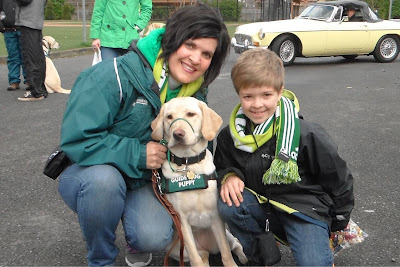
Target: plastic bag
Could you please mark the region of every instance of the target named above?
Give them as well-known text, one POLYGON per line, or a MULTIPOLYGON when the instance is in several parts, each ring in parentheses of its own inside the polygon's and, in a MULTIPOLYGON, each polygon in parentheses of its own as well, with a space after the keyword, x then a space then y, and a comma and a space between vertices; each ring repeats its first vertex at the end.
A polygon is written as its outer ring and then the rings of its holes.
POLYGON ((343 249, 349 248, 364 241, 365 238, 369 235, 363 231, 355 222, 350 219, 350 220, 346 228, 340 231, 333 232, 331 233, 330 242, 331 247, 334 254, 335 255, 343 249))
POLYGON ((96 50, 95 51, 94 56, 92 64, 92 66, 102 61, 101 51, 100 48, 96 50))

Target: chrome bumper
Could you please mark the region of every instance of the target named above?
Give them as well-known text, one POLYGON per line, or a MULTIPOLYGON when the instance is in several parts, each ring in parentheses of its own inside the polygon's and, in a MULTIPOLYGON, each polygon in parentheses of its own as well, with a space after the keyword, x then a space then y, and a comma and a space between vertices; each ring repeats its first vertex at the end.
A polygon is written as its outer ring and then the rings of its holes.
MULTIPOLYGON (((235 37, 232 37, 231 41, 231 45, 234 49, 235 53, 240 54, 245 51, 251 49, 258 48, 259 46, 250 45, 250 42, 246 39, 244 42, 244 44, 238 44, 235 37)), ((269 48, 267 47, 261 47, 264 48, 269 48)))

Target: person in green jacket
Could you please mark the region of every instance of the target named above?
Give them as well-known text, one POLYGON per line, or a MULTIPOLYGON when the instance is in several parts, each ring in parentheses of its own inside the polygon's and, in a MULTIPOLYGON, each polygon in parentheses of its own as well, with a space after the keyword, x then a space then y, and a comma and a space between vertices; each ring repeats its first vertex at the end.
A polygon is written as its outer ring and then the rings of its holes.
POLYGON ((207 87, 218 75, 225 59, 229 52, 230 40, 226 27, 218 13, 212 8, 200 5, 181 7, 167 22, 165 28, 153 30, 149 35, 131 44, 130 52, 123 56, 102 62, 82 72, 77 79, 71 91, 62 122, 60 146, 73 163, 60 175, 59 192, 64 201, 77 215, 88 250, 87 257, 89 265, 113 265, 119 252, 115 243, 117 226, 122 218, 127 246, 126 262, 131 266, 144 266, 151 262, 153 252, 162 251, 171 242, 173 231, 173 223, 168 213, 155 196, 151 184, 151 170, 160 168, 166 157, 166 147, 151 140, 151 123, 159 112, 162 104, 176 97, 191 96, 206 102, 207 87))
POLYGON ((152 0, 146 0, 129 1, 125 0, 117 1, 107 0, 96 0, 94 6, 91 22, 90 33, 90 38, 93 39, 92 46, 95 51, 100 49, 103 60, 120 56, 128 52, 128 48, 132 40, 140 38, 139 34, 147 25, 151 18, 152 12, 152 0))

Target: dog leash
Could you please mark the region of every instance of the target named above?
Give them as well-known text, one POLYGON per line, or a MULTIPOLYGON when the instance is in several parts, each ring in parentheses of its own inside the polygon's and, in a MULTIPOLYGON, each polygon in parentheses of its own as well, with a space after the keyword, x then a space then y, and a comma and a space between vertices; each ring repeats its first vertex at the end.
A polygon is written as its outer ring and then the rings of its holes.
MULTIPOLYGON (((162 191, 161 184, 161 178, 157 170, 153 169, 152 172, 152 183, 154 192, 160 202, 168 212, 172 219, 174 223, 178 233, 178 237, 180 242, 180 266, 184 266, 184 241, 182 232, 181 228, 181 224, 179 215, 173 207, 173 206, 167 199, 162 191)), ((168 266, 168 261, 169 255, 172 250, 175 246, 178 241, 178 239, 176 239, 171 247, 166 253, 164 260, 164 266, 168 266)))

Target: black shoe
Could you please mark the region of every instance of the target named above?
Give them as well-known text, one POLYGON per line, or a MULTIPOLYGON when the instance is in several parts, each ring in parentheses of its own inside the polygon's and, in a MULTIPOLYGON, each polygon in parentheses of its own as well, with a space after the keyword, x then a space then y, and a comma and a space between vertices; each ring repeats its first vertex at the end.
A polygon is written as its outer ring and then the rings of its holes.
POLYGON ((18 100, 21 101, 27 102, 28 101, 37 101, 42 100, 46 97, 42 95, 41 95, 37 97, 33 96, 31 92, 29 91, 25 93, 23 97, 19 97, 18 100))

